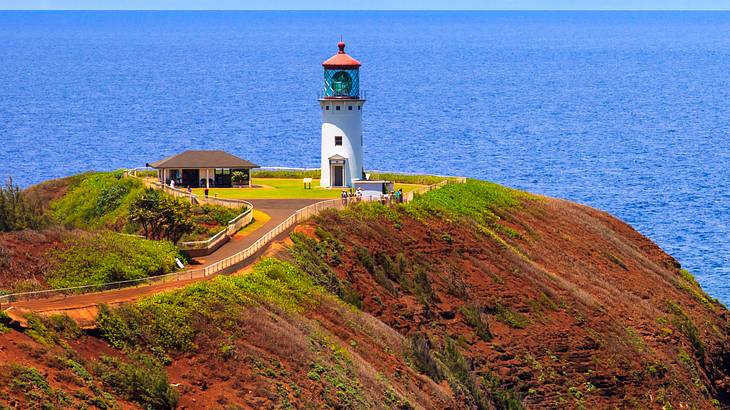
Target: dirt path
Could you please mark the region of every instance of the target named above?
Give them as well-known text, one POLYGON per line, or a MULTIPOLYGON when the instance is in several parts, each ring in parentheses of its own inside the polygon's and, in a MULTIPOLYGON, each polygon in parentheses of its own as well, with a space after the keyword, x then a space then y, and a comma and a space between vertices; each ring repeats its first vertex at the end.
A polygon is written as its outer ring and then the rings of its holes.
MULTIPOLYGON (((108 291, 102 292, 20 302, 14 302, 7 312, 12 318, 24 323, 23 315, 28 312, 32 312, 44 314, 65 313, 80 322, 82 326, 95 316, 96 308, 99 304, 115 305, 132 301, 161 292, 182 287, 195 282, 209 279, 214 276, 208 276, 174 281, 108 291)), ((272 218, 254 231, 243 237, 234 237, 211 255, 195 259, 199 264, 191 265, 191 269, 200 269, 237 253, 245 249, 278 225, 299 209, 320 201, 309 199, 261 199, 250 201, 256 209, 268 214, 272 218)), ((254 257, 237 270, 243 269, 255 261, 258 257, 254 257)), ((266 248, 260 251, 265 252, 266 248)))

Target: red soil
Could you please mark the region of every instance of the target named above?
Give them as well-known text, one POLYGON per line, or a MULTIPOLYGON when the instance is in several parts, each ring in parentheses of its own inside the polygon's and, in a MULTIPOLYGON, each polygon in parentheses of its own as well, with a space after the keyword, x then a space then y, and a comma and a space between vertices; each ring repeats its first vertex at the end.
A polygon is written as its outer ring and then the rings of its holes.
MULTIPOLYGON (((335 268, 339 277, 349 281, 363 298, 364 309, 406 336, 417 331, 428 334, 436 346, 447 336, 456 340, 473 362, 475 374, 497 373, 506 387, 523 395, 527 407, 576 407, 597 408, 635 406, 652 409, 670 401, 674 408, 711 408, 710 397, 718 397, 724 405, 730 405, 730 330, 728 310, 711 300, 705 303, 678 285, 681 281, 678 262, 628 225, 603 212, 568 202, 546 198, 527 203, 520 209, 502 213, 502 223, 520 235, 497 234, 497 241, 467 225, 433 220, 422 223, 404 216, 398 225, 384 219, 379 223, 363 222, 331 212, 320 218, 319 225, 340 238, 346 249, 335 268), (426 307, 411 291, 394 282, 395 294, 377 283, 352 250, 358 246, 390 256, 394 261, 400 253, 412 264, 427 269, 437 297, 426 307), (478 338, 459 310, 466 304, 482 307, 494 338, 487 342, 478 338), (668 300, 680 307, 696 326, 705 349, 705 355, 692 354, 695 350, 668 306, 668 300), (520 313, 529 321, 522 330, 496 320, 500 306, 520 313)), ((298 230, 315 237, 312 226, 298 230)))

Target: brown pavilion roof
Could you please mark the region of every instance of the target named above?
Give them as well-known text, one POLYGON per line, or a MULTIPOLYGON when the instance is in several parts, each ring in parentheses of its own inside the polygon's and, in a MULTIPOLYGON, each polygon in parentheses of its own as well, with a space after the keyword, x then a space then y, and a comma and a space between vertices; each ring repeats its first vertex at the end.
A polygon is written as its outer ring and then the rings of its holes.
POLYGON ((259 166, 221 150, 188 150, 176 155, 148 164, 151 168, 258 168, 259 166))

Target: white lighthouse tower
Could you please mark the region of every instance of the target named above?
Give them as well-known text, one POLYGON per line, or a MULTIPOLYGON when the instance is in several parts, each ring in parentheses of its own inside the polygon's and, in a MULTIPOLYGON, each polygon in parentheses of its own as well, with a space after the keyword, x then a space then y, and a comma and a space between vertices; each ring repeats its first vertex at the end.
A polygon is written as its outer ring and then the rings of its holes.
POLYGON ((337 44, 340 51, 322 64, 324 68, 324 92, 319 100, 323 118, 321 137, 321 175, 320 186, 325 187, 353 187, 353 181, 364 179, 363 158, 362 115, 362 108, 366 100, 360 96, 359 81, 359 70, 361 63, 345 53, 345 43, 341 41, 337 44))

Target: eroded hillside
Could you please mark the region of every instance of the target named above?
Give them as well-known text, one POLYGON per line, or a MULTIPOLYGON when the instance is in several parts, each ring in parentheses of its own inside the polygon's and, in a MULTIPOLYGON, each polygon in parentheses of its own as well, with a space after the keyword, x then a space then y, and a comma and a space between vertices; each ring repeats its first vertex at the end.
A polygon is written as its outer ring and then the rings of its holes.
POLYGON ((564 201, 534 196, 478 181, 438 189, 404 206, 389 208, 376 204, 362 204, 341 212, 329 211, 297 229, 273 257, 238 275, 221 277, 115 309, 101 309, 98 332, 84 334, 63 318, 32 319, 29 331, 6 330, 0 337, 0 362, 3 366, 0 403, 25 406, 38 405, 106 407, 267 408, 709 408, 730 406, 730 352, 728 311, 702 291, 691 276, 676 261, 630 227, 605 213, 564 201))

